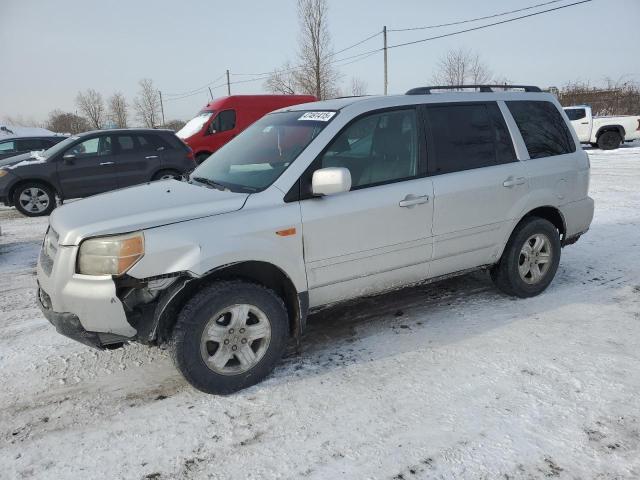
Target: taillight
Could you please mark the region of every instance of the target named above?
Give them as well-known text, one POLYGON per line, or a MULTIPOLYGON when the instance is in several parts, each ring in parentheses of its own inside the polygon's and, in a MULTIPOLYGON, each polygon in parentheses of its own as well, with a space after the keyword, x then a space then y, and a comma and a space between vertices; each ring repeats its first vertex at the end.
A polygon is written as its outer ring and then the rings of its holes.
POLYGON ((186 147, 188 148, 187 154, 187 158, 194 161, 195 164, 195 157, 193 151, 190 147, 186 147))

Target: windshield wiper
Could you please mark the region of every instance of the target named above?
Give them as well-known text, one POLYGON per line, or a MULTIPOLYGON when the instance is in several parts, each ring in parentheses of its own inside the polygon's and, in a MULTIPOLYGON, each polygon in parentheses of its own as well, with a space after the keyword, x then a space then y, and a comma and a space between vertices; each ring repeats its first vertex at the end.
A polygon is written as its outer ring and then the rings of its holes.
POLYGON ((230 191, 230 189, 226 186, 222 184, 216 182, 208 178, 204 177, 193 177, 190 179, 195 180, 195 181, 209 186, 222 191, 230 191))

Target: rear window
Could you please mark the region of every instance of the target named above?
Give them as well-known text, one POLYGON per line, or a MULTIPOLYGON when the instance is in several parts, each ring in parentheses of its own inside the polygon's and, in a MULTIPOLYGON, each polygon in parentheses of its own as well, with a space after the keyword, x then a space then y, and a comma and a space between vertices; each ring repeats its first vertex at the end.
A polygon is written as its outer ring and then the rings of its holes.
POLYGON ((479 168, 513 162, 516 158, 508 131, 498 107, 495 103, 478 103, 474 104, 451 104, 426 107, 430 134, 428 145, 430 153, 430 170, 437 174, 448 173, 479 168))
POLYGON ((519 129, 531 159, 542 158, 575 152, 576 147, 565 121, 554 104, 546 101, 508 101, 506 103, 519 129))
POLYGON ((569 119, 569 120, 573 121, 582 119, 586 117, 586 113, 585 109, 566 109, 564 110, 569 119))

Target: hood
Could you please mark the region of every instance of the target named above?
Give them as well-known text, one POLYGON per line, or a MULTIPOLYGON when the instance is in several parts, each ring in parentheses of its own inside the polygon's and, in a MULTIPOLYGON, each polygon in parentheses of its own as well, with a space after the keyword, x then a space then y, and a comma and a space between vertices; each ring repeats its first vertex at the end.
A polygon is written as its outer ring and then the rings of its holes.
POLYGON ((241 209, 249 195, 218 190, 175 180, 164 180, 141 185, 94 196, 66 204, 54 210, 50 218, 50 225, 58 233, 60 245, 78 245, 84 238, 101 235, 125 233, 203 217, 227 213, 241 209))
POLYGON ((40 152, 30 152, 6 158, 0 160, 0 167, 4 167, 9 169, 13 169, 24 165, 28 165, 38 163, 43 163, 47 160, 37 155, 40 152))

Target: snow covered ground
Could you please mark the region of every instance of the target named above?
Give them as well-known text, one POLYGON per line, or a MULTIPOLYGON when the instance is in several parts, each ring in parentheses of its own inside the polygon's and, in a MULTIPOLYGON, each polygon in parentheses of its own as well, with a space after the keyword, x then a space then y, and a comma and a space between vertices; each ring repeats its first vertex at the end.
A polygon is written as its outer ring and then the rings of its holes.
POLYGON ((0 216, 0 478, 129 479, 218 478, 337 479, 489 478, 640 479, 640 145, 609 152, 590 151, 596 213, 592 230, 575 245, 564 249, 558 276, 544 295, 520 301, 497 293, 485 274, 479 273, 428 286, 417 287, 323 311, 311 317, 301 356, 288 357, 266 382, 229 397, 208 396, 193 390, 183 381, 163 351, 136 345, 110 352, 97 352, 56 334, 35 307, 35 263, 46 220, 24 218, 5 208, 0 216))

